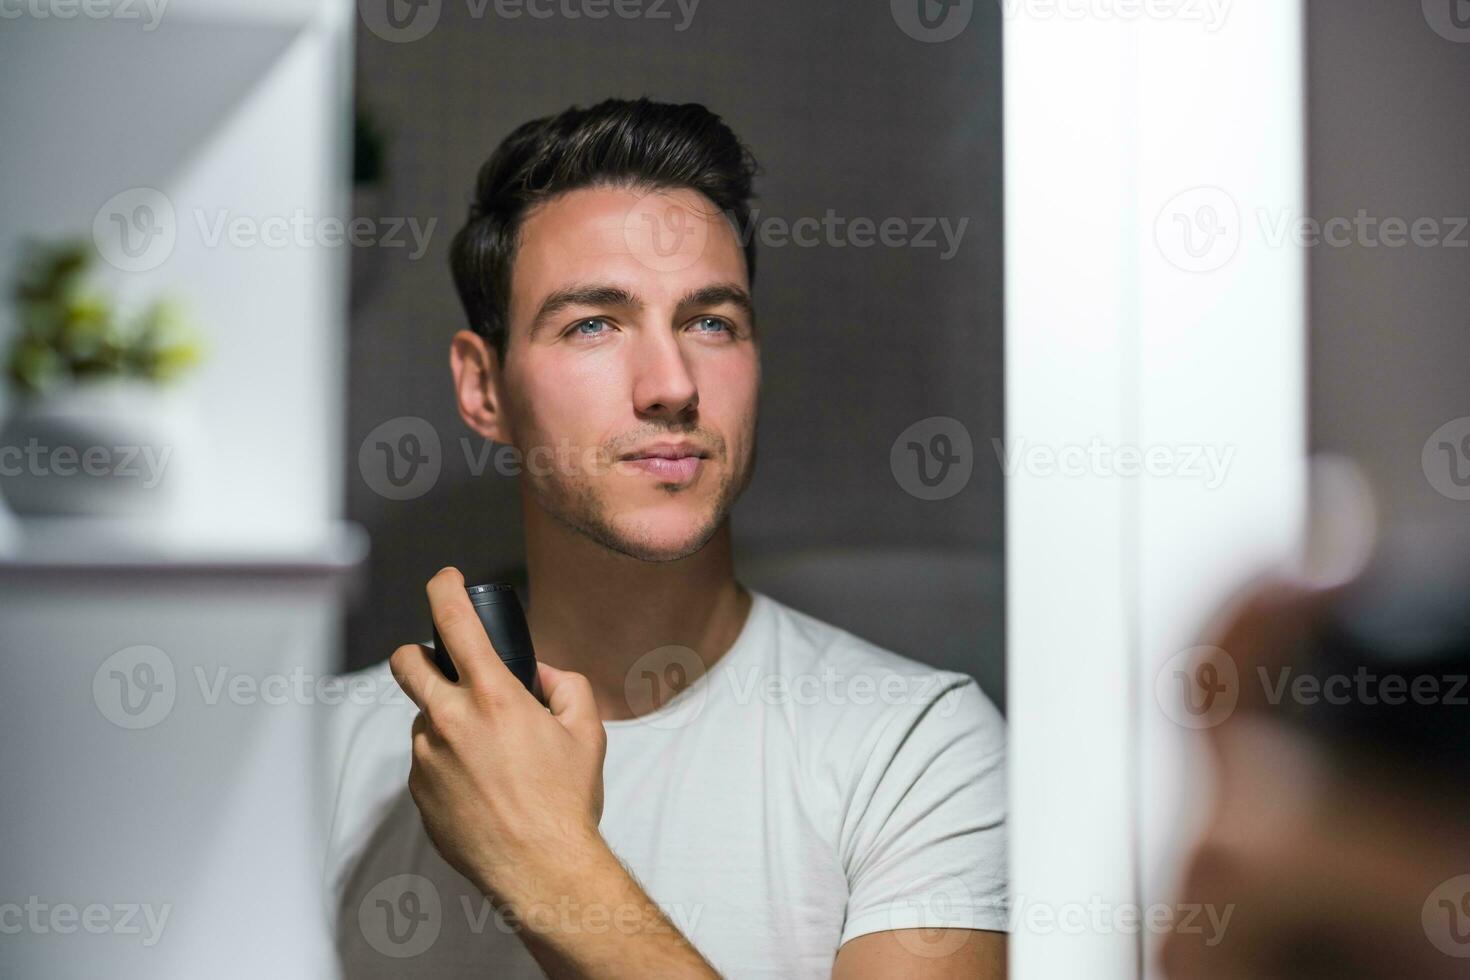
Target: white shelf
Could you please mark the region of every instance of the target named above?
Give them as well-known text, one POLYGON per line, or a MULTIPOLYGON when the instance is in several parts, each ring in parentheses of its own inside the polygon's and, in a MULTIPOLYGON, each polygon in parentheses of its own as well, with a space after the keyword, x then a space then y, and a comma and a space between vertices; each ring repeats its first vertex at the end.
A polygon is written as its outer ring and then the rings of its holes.
POLYGON ((45 571, 100 572, 147 571, 265 575, 285 574, 329 577, 348 574, 361 565, 368 551, 368 537, 360 526, 347 522, 329 525, 316 532, 273 538, 232 536, 227 529, 203 531, 144 521, 73 518, 29 518, 14 520, 0 535, 0 575, 45 571))

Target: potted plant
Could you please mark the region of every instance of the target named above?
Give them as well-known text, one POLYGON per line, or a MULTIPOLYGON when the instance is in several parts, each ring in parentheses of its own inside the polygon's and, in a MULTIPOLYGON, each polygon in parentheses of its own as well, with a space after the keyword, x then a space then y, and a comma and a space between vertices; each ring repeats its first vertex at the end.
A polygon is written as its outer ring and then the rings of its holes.
POLYGON ((194 365, 201 356, 198 340, 175 303, 161 299, 129 314, 90 281, 91 249, 78 243, 27 246, 12 291, 16 323, 5 366, 11 395, 10 411, 0 434, 0 495, 21 515, 121 517, 164 517, 176 510, 183 479, 178 471, 188 467, 191 420, 168 383, 194 365))

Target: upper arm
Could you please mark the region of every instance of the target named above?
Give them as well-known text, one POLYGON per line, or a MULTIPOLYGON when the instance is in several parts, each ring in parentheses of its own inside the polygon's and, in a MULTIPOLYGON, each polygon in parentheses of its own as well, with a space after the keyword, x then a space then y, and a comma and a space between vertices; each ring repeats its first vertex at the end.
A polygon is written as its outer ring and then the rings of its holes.
POLYGON ((1005 933, 962 929, 905 929, 868 933, 851 939, 838 950, 832 973, 833 980, 883 980, 898 976, 930 980, 1003 980, 1006 976, 1007 937, 1005 933))
POLYGON ((873 933, 941 931, 1007 931, 1004 723, 971 679, 965 678, 936 701, 895 709, 874 725, 854 754, 861 761, 849 793, 838 848, 850 892, 839 946, 873 933))

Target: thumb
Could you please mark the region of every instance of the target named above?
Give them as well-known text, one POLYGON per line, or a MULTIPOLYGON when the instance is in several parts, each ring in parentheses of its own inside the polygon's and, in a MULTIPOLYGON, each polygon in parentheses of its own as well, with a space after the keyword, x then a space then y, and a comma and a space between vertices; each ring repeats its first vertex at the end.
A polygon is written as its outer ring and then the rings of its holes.
POLYGON ((537 665, 540 682, 550 713, 570 731, 581 737, 604 737, 605 733, 590 682, 583 674, 559 669, 539 661, 537 665))

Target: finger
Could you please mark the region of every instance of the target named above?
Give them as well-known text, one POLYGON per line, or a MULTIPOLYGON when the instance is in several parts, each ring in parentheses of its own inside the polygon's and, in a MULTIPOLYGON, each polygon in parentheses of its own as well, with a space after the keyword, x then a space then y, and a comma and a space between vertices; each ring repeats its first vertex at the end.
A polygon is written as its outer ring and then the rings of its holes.
POLYGON ((466 591, 463 576, 454 567, 445 567, 428 582, 427 591, 434 624, 461 679, 470 686, 483 690, 510 690, 521 686, 501 661, 480 620, 466 591))
POLYGON ((583 674, 561 670, 544 663, 538 663, 538 674, 548 707, 554 717, 569 730, 584 737, 605 735, 593 692, 590 683, 583 674))
POLYGON ((421 644, 408 644, 397 648, 388 660, 392 675, 409 699, 423 711, 428 711, 432 699, 451 686, 435 664, 429 650, 421 644))

